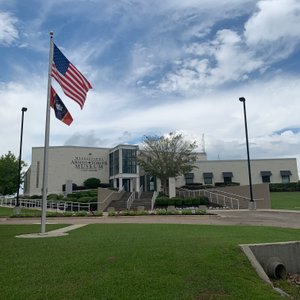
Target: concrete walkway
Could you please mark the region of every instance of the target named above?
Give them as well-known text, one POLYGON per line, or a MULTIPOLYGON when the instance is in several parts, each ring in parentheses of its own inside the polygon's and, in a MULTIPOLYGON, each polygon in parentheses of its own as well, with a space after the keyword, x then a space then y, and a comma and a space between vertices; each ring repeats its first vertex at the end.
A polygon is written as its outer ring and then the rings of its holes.
POLYGON ((56 237, 68 235, 68 232, 72 230, 74 230, 87 225, 88 224, 76 224, 72 225, 62 228, 43 233, 39 233, 25 234, 16 236, 16 238, 43 238, 56 237))
MULTIPOLYGON (((300 211, 267 210, 257 210, 253 211, 245 210, 212 210, 214 211, 209 211, 215 215, 193 216, 138 216, 110 217, 106 216, 100 217, 79 217, 75 218, 71 217, 51 218, 47 218, 47 223, 54 224, 95 224, 108 223, 106 224, 124 223, 173 224, 194 224, 225 225, 239 225, 262 226, 271 226, 291 228, 296 228, 300 229, 300 211)), ((40 224, 40 218, 0 218, 0 224, 40 224)))

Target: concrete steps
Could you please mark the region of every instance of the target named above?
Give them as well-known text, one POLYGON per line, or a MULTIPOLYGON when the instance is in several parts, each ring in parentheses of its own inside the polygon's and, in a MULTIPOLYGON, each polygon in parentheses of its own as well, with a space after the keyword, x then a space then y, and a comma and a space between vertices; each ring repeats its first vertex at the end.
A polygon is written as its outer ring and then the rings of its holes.
POLYGON ((143 192, 140 198, 141 199, 135 199, 132 204, 131 208, 132 210, 136 210, 138 207, 139 206, 144 206, 144 209, 147 210, 151 210, 151 201, 153 194, 153 192, 143 192))

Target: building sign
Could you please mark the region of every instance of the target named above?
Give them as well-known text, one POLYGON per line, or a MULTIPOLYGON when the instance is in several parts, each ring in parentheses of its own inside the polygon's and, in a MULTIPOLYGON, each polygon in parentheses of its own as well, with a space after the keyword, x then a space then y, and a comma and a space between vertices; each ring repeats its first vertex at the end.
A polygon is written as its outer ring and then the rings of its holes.
POLYGON ((77 169, 84 171, 96 171, 103 170, 104 166, 108 165, 107 164, 107 160, 106 162, 103 158, 97 157, 93 157, 89 155, 90 156, 75 156, 73 160, 71 161, 71 165, 72 165, 77 169))

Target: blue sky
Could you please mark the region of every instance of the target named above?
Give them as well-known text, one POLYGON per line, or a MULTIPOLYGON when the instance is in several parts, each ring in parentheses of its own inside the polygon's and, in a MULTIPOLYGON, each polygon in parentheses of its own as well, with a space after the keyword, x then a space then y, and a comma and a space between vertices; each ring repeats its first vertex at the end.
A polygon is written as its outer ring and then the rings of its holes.
POLYGON ((246 158, 243 106, 238 100, 242 95, 246 99, 251 158, 300 157, 300 4, 300 0, 214 0, 154 0, 150 1, 136 0, 53 0, 49 1, 31 0, 0 0, 0 96, 2 104, 0 112, 0 156, 10 150, 17 155, 19 150, 21 107, 27 107, 24 124, 23 157, 30 164, 32 147, 44 145, 44 135, 49 47, 49 32, 54 30, 54 41, 64 54, 91 82, 93 89, 89 93, 83 110, 73 101, 67 98, 55 83, 55 88, 75 120, 69 127, 56 119, 52 110, 51 121, 50 145, 73 145, 103 147, 110 147, 120 143, 139 143, 144 135, 155 134, 161 135, 173 131, 180 131, 189 139, 197 140, 201 150, 203 134, 209 159, 235 159, 246 158))

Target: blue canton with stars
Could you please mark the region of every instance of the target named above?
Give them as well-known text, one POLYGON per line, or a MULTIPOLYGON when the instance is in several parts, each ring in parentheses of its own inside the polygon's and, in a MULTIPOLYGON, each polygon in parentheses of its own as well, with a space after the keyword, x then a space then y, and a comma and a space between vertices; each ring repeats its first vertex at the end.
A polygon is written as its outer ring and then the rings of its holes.
POLYGON ((69 61, 58 48, 54 43, 54 49, 53 60, 56 67, 59 72, 64 76, 67 71, 70 63, 69 61))

